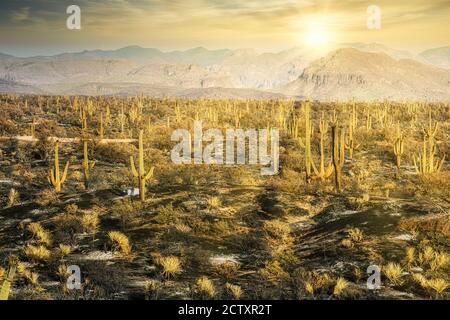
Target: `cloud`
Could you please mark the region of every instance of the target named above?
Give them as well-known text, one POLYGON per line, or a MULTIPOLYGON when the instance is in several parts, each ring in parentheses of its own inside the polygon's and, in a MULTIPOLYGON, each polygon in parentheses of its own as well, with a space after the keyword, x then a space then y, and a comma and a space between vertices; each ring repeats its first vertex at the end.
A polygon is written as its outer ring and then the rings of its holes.
POLYGON ((23 8, 11 12, 10 15, 10 21, 14 23, 19 23, 28 20, 30 17, 30 7, 23 7, 23 8))

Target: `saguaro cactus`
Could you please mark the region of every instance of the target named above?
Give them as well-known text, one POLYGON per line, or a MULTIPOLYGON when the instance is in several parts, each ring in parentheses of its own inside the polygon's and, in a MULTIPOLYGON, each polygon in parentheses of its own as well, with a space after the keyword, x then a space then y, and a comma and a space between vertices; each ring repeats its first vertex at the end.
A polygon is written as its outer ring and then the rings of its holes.
POLYGON ((311 137, 313 129, 311 124, 310 115, 310 104, 311 103, 307 102, 304 104, 305 110, 305 144, 304 142, 305 150, 305 161, 306 175, 306 179, 307 183, 310 183, 311 179, 311 137))
POLYGON ((98 135, 99 135, 100 139, 103 139, 104 135, 104 130, 105 132, 103 122, 103 112, 102 112, 100 117, 100 121, 99 128, 97 131, 98 135))
POLYGON ((404 145, 403 136, 400 129, 400 127, 398 124, 397 132, 397 136, 396 140, 394 144, 394 153, 396 160, 396 165, 398 170, 400 170, 401 162, 401 158, 403 154, 404 150, 404 145))
POLYGON ((332 127, 332 135, 333 153, 332 151, 333 159, 333 165, 335 173, 335 183, 336 191, 339 192, 341 191, 341 173, 343 166, 345 162, 345 152, 344 137, 345 133, 343 128, 340 131, 336 123, 332 127))
POLYGON ((69 165, 69 161, 66 162, 65 168, 63 173, 61 177, 60 174, 59 160, 58 147, 58 142, 56 142, 55 145, 54 154, 55 152, 54 159, 54 167, 49 171, 48 178, 49 183, 53 185, 56 192, 59 193, 61 190, 61 185, 65 182, 67 175, 69 165))
POLYGON ((83 160, 82 164, 84 175, 84 183, 85 189, 89 189, 89 171, 94 167, 96 162, 91 160, 89 160, 88 149, 88 139, 84 138, 86 139, 83 139, 83 160))
POLYGON ((425 174, 430 173, 439 172, 441 169, 445 160, 445 154, 439 162, 439 160, 435 161, 434 158, 436 151, 436 147, 434 139, 438 129, 438 125, 437 121, 433 126, 431 114, 431 109, 429 115, 429 120, 428 127, 423 129, 424 133, 423 148, 422 154, 417 157, 413 157, 413 160, 416 171, 419 174, 425 174))
POLYGON ((355 104, 354 103, 352 114, 350 114, 349 123, 349 130, 348 135, 345 140, 345 148, 350 151, 349 152, 349 160, 353 160, 353 156, 354 150, 359 148, 360 145, 355 143, 354 137, 353 134, 356 129, 357 125, 357 117, 355 104))
POLYGON ((17 259, 10 258, 10 266, 8 271, 1 286, 0 291, 0 300, 8 300, 11 286, 13 279, 15 275, 17 263, 17 259))
POLYGON ((320 140, 320 166, 319 171, 317 168, 313 160, 311 160, 311 163, 313 167, 315 174, 322 180, 324 180, 330 177, 333 172, 333 168, 332 161, 331 159, 330 162, 326 169, 325 168, 325 164, 324 143, 326 134, 328 130, 328 126, 322 114, 319 126, 320 140))
POLYGON ((135 164, 133 156, 130 156, 130 160, 131 168, 133 175, 138 178, 139 182, 139 193, 141 201, 145 201, 146 181, 153 176, 154 168, 152 166, 148 172, 145 171, 144 162, 143 136, 143 130, 140 130, 139 137, 139 170, 136 170, 135 164))

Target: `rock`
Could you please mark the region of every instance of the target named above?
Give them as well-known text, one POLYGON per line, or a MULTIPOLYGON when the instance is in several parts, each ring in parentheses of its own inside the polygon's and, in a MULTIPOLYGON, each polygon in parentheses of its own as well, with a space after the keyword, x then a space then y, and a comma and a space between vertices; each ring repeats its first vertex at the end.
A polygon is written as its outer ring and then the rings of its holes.
POLYGON ((413 240, 413 237, 411 235, 407 234, 404 234, 394 237, 394 240, 398 240, 409 241, 413 240))
POLYGON ((225 263, 234 263, 238 265, 240 265, 240 261, 239 263, 238 258, 236 255, 217 255, 209 258, 209 262, 213 265, 218 266, 216 265, 221 265, 225 263))

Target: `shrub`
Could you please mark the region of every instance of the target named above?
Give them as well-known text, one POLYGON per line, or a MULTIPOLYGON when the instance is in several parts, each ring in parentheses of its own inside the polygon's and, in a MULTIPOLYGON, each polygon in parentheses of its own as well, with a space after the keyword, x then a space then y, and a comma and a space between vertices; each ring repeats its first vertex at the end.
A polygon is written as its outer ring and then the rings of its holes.
POLYGON ((114 246, 124 255, 129 255, 131 252, 131 248, 127 236, 120 232, 116 231, 109 231, 108 235, 114 246))
POLYGON ((200 294, 205 296, 209 298, 213 298, 216 294, 216 291, 214 285, 211 280, 204 276, 200 277, 202 278, 197 279, 197 287, 200 294))
POLYGON ((51 255, 50 251, 42 245, 40 246, 27 245, 24 250, 25 255, 29 258, 36 261, 47 261, 50 259, 51 255))
POLYGON ((179 259, 177 257, 173 256, 170 256, 166 257, 162 257, 158 259, 159 264, 162 266, 163 270, 163 275, 168 278, 172 277, 178 274, 182 271, 181 267, 181 263, 179 259))

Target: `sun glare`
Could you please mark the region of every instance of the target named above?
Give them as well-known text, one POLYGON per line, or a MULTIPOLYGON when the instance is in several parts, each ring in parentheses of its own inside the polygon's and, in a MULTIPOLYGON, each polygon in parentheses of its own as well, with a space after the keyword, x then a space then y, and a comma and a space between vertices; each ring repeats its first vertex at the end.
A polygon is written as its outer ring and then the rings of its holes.
POLYGON ((320 48, 324 47, 328 45, 330 41, 330 33, 326 28, 325 24, 321 23, 317 21, 318 22, 313 22, 309 23, 304 34, 304 43, 309 46, 315 48, 320 48))

